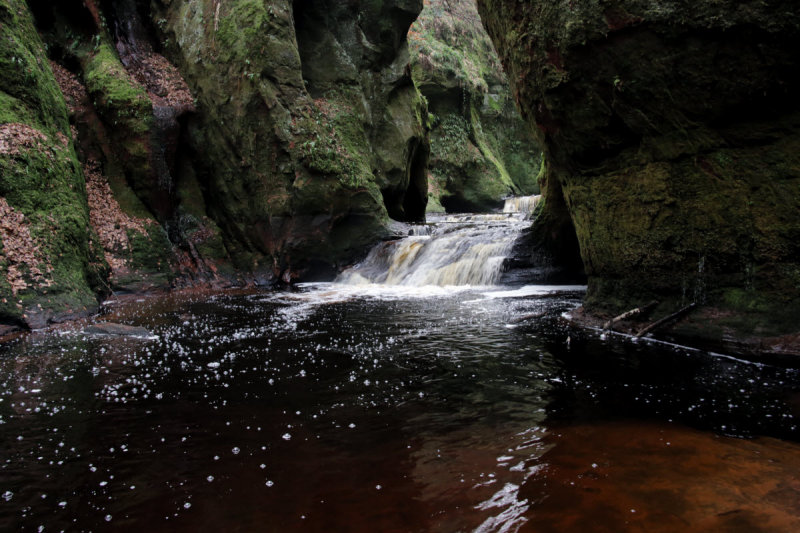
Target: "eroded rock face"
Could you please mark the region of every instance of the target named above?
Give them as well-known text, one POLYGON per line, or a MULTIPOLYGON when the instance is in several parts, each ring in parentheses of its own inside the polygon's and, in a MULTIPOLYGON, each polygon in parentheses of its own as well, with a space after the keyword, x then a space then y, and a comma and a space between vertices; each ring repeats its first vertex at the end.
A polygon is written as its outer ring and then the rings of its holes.
POLYGON ((424 216, 427 188, 425 172, 428 149, 424 104, 410 79, 405 33, 422 7, 422 1, 352 2, 345 3, 323 0, 239 0, 231 2, 195 0, 186 2, 155 2, 151 17, 167 43, 166 53, 174 60, 194 92, 199 112, 189 125, 193 167, 211 215, 223 230, 227 248, 239 269, 285 273, 306 264, 347 262, 383 233, 389 216, 401 220, 419 220, 424 216))
POLYGON ((574 2, 479 0, 480 14, 500 52, 522 113, 537 129, 546 150, 545 208, 535 233, 543 245, 568 242, 574 230, 589 280, 588 310, 615 312, 655 299, 662 301, 661 314, 693 301, 703 305, 707 326, 700 334, 718 338, 726 334, 771 336, 796 332, 800 301, 800 115, 796 96, 800 83, 800 13, 793 2, 772 0, 754 2, 714 1, 687 2, 638 0, 574 2))
POLYGON ((64 0, 60 2, 0 0, 0 166, 0 210, 5 215, 0 230, 0 321, 38 326, 57 315, 90 309, 97 295, 110 289, 139 291, 179 284, 291 281, 316 269, 330 275, 387 233, 390 217, 404 221, 422 220, 426 208, 428 142, 426 105, 411 78, 406 41, 407 30, 422 8, 422 0, 336 2, 332 0, 184 0, 64 0))

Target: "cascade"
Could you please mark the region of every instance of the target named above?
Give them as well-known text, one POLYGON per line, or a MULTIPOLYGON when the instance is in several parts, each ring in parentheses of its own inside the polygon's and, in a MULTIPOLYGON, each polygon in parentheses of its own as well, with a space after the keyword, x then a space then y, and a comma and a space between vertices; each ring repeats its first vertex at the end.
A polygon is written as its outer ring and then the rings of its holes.
POLYGON ((531 196, 517 197, 506 198, 503 213, 523 213, 529 215, 533 213, 541 198, 541 195, 535 195, 531 196))
MULTIPOLYGON (((526 220, 528 212, 521 211, 505 213, 448 215, 433 217, 427 225, 412 226, 408 238, 380 243, 371 250, 365 260, 340 274, 336 282, 350 285, 373 284, 415 286, 490 286, 496 283, 502 273, 504 264, 519 233, 531 223, 526 220)), ((519 205, 526 208, 532 201, 521 201, 519 205)))

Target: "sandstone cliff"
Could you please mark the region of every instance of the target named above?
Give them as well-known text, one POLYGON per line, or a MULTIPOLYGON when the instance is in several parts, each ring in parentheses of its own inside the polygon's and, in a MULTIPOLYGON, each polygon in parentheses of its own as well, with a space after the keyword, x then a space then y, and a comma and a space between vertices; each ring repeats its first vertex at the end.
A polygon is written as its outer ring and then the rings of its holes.
POLYGON ((693 2, 633 0, 574 2, 479 0, 479 10, 502 58, 524 117, 535 127, 546 151, 545 205, 535 232, 540 248, 565 257, 578 249, 590 281, 586 307, 591 312, 617 312, 654 299, 662 302, 657 314, 664 314, 692 301, 699 303, 694 332, 717 340, 730 335, 769 337, 797 333, 800 302, 800 115, 796 96, 800 81, 800 14, 792 2, 772 0, 754 2, 714 1, 693 2))

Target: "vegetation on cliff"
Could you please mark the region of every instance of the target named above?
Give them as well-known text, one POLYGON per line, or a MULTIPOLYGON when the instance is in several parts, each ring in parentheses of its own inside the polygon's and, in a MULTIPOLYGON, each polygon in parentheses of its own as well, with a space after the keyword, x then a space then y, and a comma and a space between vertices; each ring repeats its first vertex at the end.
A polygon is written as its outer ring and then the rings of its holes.
POLYGON ((474 0, 426 0, 425 7, 409 33, 414 79, 427 100, 431 114, 430 209, 442 209, 441 203, 450 211, 486 211, 498 206, 505 196, 526 195, 538 192, 537 176, 540 164, 540 150, 528 127, 520 117, 512 99, 506 78, 494 48, 480 21, 474 0))
POLYGON ((221 228, 230 253, 239 269, 286 275, 311 264, 334 265, 351 259, 382 234, 389 215, 400 220, 414 220, 423 216, 426 185, 423 171, 428 152, 424 105, 406 70, 408 59, 404 35, 422 5, 415 2, 352 3, 348 4, 242 0, 226 4, 196 1, 181 3, 157 2, 151 16, 167 49, 194 91, 199 113, 189 124, 188 147, 195 157, 194 173, 208 201, 210 212, 221 228))
POLYGON ((206 280, 215 283, 287 280, 316 271, 331 274, 337 266, 353 260, 387 232, 389 217, 411 221, 423 219, 427 200, 427 105, 411 79, 406 39, 408 28, 423 7, 421 1, 348 3, 271 0, 140 2, 132 0, 46 2, 6 0, 1 4, 2 60, 0 103, 3 231, 2 321, 20 323, 30 307, 53 305, 28 324, 39 324, 65 310, 91 308, 97 295, 109 289, 138 290, 206 280))
POLYGON ((74 316, 94 308, 96 294, 101 288, 101 279, 107 268, 100 255, 96 236, 89 226, 89 214, 83 177, 74 149, 64 99, 54 77, 45 51, 25 2, 18 0, 1 0, 0 5, 0 133, 0 285, 0 323, 42 326, 48 318, 74 316))

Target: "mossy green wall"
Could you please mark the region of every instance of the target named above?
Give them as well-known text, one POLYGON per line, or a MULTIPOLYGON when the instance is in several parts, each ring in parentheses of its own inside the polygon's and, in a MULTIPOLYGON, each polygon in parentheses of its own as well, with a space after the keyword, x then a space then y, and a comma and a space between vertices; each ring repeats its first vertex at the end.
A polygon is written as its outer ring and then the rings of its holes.
POLYGON ((5 242, 0 260, 0 321, 22 323, 35 327, 43 326, 49 318, 76 315, 91 311, 97 304, 96 296, 107 268, 99 253, 90 230, 84 180, 73 146, 64 100, 51 70, 43 44, 35 28, 26 3, 20 0, 0 0, 0 138, 3 148, 0 152, 0 195, 16 213, 24 215, 24 225, 28 228, 35 247, 29 251, 33 258, 18 266, 25 272, 26 287, 14 295, 8 282, 10 242, 5 242), (29 274, 35 262, 44 275, 38 279, 29 274), (12 134, 14 128, 24 132, 24 138, 12 134))
POLYGON ((406 214, 400 208, 388 214, 383 200, 409 188, 412 147, 426 144, 425 113, 418 95, 404 69, 408 62, 404 34, 422 4, 389 2, 380 6, 314 2, 295 8, 289 0, 241 0, 223 3, 194 0, 185 2, 154 2, 153 21, 162 33, 168 55, 173 58, 196 96, 198 115, 190 124, 190 141, 198 160, 195 175, 208 201, 209 213, 223 231, 225 242, 238 269, 285 273, 310 262, 334 265, 349 261, 384 233, 389 214, 402 219, 406 214), (384 27, 385 31, 374 45, 354 38, 356 34, 384 27), (345 63, 351 65, 347 76, 334 67, 345 63))
POLYGON ((656 299, 663 302, 657 313, 666 313, 690 302, 698 302, 711 323, 725 316, 724 327, 708 333, 719 338, 727 332, 768 336, 796 332, 799 324, 787 318, 800 312, 800 283, 797 275, 800 255, 800 170, 798 155, 800 112, 796 96, 800 83, 800 14, 791 2, 775 0, 760 2, 708 1, 689 3, 642 1, 553 3, 544 1, 479 0, 481 14, 506 66, 522 114, 535 127, 547 153, 547 217, 541 218, 539 237, 575 230, 589 280, 588 310, 613 313, 656 299))
POLYGON ((58 313, 87 309, 109 288, 135 290, 205 280, 218 282, 220 274, 230 281, 293 279, 315 266, 328 272, 364 253, 369 245, 386 234, 389 217, 412 220, 424 217, 427 186, 427 105, 411 79, 405 33, 423 6, 421 1, 340 3, 320 1, 242 0, 221 3, 212 0, 162 1, 135 4, 4 0, 0 4, 3 41, 0 45, 0 125, 17 124, 24 129, 5 128, 2 147, 0 193, 13 216, 21 212, 30 228, 31 265, 42 266, 44 277, 31 267, 29 286, 13 299, 7 296, 19 288, 19 255, 10 242, 0 246, 0 321, 22 323, 25 315, 37 314, 27 324, 38 324, 58 313), (96 194, 112 194, 105 220, 125 220, 126 236, 108 238, 118 227, 100 231, 104 251, 90 225, 82 164, 96 194), (111 277, 101 254, 105 253, 114 270, 111 277), (173 73, 162 52, 181 70, 173 73), (150 75, 170 78, 154 83, 150 75), (55 78, 48 61, 57 63, 55 78), (67 107, 61 90, 70 95, 67 107))
POLYGON ((493 46, 480 21, 474 0, 430 0, 409 32, 414 80, 427 98, 431 114, 431 159, 430 163, 432 210, 443 210, 440 201, 452 210, 475 211, 488 211, 502 205, 503 198, 538 193, 537 176, 541 159, 538 144, 515 108, 506 79, 493 46))

